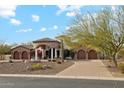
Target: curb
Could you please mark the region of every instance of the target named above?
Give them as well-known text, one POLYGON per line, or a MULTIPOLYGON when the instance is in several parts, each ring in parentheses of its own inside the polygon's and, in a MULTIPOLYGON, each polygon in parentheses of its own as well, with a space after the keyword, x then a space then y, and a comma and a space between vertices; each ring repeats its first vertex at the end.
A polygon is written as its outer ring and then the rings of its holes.
POLYGON ((57 78, 70 79, 86 79, 99 80, 113 80, 120 81, 124 81, 124 78, 120 78, 110 77, 102 77, 88 76, 66 76, 52 75, 35 75, 27 74, 29 75, 25 74, 0 74, 0 77, 26 77, 39 78, 57 78))

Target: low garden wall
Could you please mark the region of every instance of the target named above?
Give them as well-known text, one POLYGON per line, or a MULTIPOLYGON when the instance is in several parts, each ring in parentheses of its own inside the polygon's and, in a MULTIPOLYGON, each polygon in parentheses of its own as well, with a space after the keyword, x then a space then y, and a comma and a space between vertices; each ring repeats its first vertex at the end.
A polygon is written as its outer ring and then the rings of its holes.
POLYGON ((9 60, 11 55, 0 55, 0 60, 9 60))
POLYGON ((5 59, 5 55, 0 55, 0 60, 4 60, 5 59))

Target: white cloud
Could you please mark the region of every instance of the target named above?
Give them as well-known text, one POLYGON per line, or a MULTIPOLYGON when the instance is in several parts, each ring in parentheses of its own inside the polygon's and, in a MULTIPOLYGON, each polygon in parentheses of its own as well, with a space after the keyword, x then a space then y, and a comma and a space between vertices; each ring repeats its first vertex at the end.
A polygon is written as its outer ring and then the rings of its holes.
POLYGON ((59 5, 57 6, 61 9, 59 10, 65 10, 63 9, 67 8, 68 5, 59 5))
POLYGON ((40 17, 37 15, 32 15, 32 21, 37 22, 39 21, 40 17))
POLYGON ((31 32, 33 30, 30 28, 28 29, 22 29, 18 31, 15 32, 31 32))
POLYGON ((56 14, 58 15, 65 11, 66 11, 68 6, 66 5, 58 5, 59 10, 58 10, 56 14))
POLYGON ((116 7, 115 6, 111 6, 111 8, 114 12, 116 9, 116 7))
POLYGON ((15 19, 10 19, 10 23, 16 26, 21 24, 21 22, 19 20, 15 19))
POLYGON ((76 16, 76 12, 67 12, 66 15, 67 16, 71 17, 76 16))
POLYGON ((59 26, 55 25, 53 27, 54 30, 58 29, 58 27, 59 26))
POLYGON ((69 30, 70 28, 71 27, 67 26, 66 25, 65 30, 69 30))
POLYGON ((12 6, 6 5, 0 5, 0 17, 6 18, 13 17, 16 15, 16 7, 18 6, 14 5, 10 5, 12 6))
POLYGON ((56 14, 59 15, 64 12, 70 12, 75 11, 80 12, 80 8, 84 7, 80 5, 60 5, 62 6, 58 5, 59 10, 58 10, 56 14))
POLYGON ((42 32, 46 31, 47 29, 44 27, 43 27, 39 30, 42 32))

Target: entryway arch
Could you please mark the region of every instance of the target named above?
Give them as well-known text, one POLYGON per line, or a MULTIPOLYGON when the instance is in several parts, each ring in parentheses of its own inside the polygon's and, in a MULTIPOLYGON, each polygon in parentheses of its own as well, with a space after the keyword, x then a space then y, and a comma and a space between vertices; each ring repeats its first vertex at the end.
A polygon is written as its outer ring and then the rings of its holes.
POLYGON ((41 50, 37 50, 38 55, 38 59, 42 59, 42 57, 43 55, 41 50))

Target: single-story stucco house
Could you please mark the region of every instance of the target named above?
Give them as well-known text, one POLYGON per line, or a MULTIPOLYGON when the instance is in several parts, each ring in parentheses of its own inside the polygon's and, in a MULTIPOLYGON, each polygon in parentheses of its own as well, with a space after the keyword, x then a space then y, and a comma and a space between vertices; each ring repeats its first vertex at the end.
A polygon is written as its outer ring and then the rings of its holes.
MULTIPOLYGON (((49 38, 41 38, 43 39, 39 39, 32 42, 32 45, 18 45, 11 48, 11 58, 13 59, 20 60, 24 59, 29 60, 33 59, 35 60, 48 59, 61 58, 61 50, 60 45, 61 47, 61 42, 60 42, 57 40, 56 40, 49 38)), ((97 59, 99 58, 99 54, 94 50, 93 49, 79 48, 81 49, 77 49, 74 55, 75 55, 74 58, 78 60, 93 59, 97 59)))

